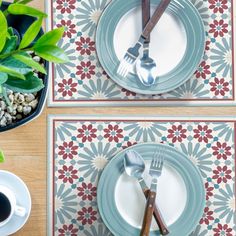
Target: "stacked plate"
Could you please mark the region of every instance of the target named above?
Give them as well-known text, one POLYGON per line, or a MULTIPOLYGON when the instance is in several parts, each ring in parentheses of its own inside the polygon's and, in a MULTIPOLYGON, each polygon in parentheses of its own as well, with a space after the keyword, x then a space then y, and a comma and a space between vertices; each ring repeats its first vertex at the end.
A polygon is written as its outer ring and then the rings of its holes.
MULTIPOLYGON (((99 59, 103 67, 111 79, 119 85, 131 91, 142 94, 161 94, 173 90, 181 85, 191 78, 201 61, 204 53, 205 45, 205 33, 202 20, 196 8, 192 5, 190 1, 182 0, 172 0, 166 11, 151 34, 150 55, 157 63, 158 76, 156 84, 150 87, 144 86, 139 80, 135 68, 125 77, 120 76, 117 72, 119 64, 128 48, 136 43, 142 31, 141 12, 141 1, 133 0, 117 0, 111 2, 102 14, 97 28, 96 39, 96 46, 99 59)), ((152 8, 152 12, 161 1, 159 0, 151 0, 152 8)))
MULTIPOLYGON (((117 236, 125 236, 123 235, 135 236, 139 235, 142 223, 146 201, 137 181, 127 175, 124 169, 124 162, 125 152, 131 149, 139 153, 145 161, 147 173, 153 156, 159 150, 165 161, 161 177, 158 180, 158 186, 156 203, 170 232, 169 236, 188 236, 194 230, 202 216, 205 204, 205 190, 201 175, 197 168, 194 165, 184 154, 172 147, 161 144, 151 143, 142 143, 134 146, 120 152, 111 160, 104 170, 101 176, 98 187, 98 205, 100 213, 104 222, 112 233, 117 236)), ((156 222, 153 220, 151 235, 160 235, 156 222)), ((146 172, 144 178, 150 185, 150 178, 146 172)))

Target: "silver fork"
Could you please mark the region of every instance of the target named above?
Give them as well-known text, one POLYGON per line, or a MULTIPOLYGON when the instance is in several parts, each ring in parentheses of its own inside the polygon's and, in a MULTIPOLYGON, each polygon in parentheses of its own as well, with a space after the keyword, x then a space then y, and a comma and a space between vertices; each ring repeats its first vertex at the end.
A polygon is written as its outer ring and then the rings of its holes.
POLYGON ((139 50, 142 45, 143 47, 144 42, 148 39, 150 34, 160 19, 166 9, 171 1, 172 0, 162 0, 156 9, 153 15, 148 22, 145 27, 137 43, 136 43, 134 47, 130 47, 127 51, 119 65, 117 72, 120 76, 126 77, 131 70, 134 63, 139 55, 139 50))
POLYGON ((140 236, 148 236, 150 231, 151 221, 152 223, 152 217, 154 209, 156 196, 157 182, 158 179, 161 175, 164 163, 164 159, 159 150, 157 153, 156 151, 152 159, 151 165, 149 171, 149 173, 152 178, 151 186, 150 187, 150 191, 147 199, 145 211, 141 232, 140 236))

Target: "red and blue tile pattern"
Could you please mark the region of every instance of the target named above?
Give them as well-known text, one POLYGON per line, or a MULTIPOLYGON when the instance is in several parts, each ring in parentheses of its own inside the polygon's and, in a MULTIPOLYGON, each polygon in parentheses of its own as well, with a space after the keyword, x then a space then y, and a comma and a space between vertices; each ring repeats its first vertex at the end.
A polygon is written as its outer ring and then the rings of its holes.
POLYGON ((192 162, 197 166, 202 175, 206 191, 206 206, 201 220, 191 236, 236 236, 235 211, 235 154, 236 120, 226 119, 199 119, 194 120, 190 118, 166 118, 161 119, 151 117, 146 119, 136 117, 126 118, 116 118, 106 117, 98 119, 94 117, 70 117, 56 116, 50 118, 49 153, 50 170, 49 175, 49 203, 49 235, 62 236, 70 235, 91 236, 103 236, 112 235, 103 223, 97 208, 97 185, 103 169, 116 153, 130 146, 144 142, 157 142, 170 145, 187 155, 192 162))
POLYGON ((54 106, 63 106, 98 105, 103 103, 103 105, 125 105, 134 104, 145 105, 154 103, 159 104, 167 103, 172 104, 180 103, 186 105, 219 104, 223 102, 227 105, 235 102, 234 85, 233 60, 233 0, 191 0, 199 12, 204 22, 206 34, 206 48, 204 57, 197 70, 190 80, 177 89, 166 94, 151 96, 136 94, 120 87, 113 82, 107 75, 99 63, 96 53, 95 37, 96 27, 100 16, 104 8, 109 4, 110 0, 51 0, 49 10, 50 19, 48 23, 48 28, 53 28, 64 26, 66 30, 59 46, 65 50, 69 57, 70 61, 66 64, 53 66, 50 76, 52 77, 49 101, 49 105, 54 106))

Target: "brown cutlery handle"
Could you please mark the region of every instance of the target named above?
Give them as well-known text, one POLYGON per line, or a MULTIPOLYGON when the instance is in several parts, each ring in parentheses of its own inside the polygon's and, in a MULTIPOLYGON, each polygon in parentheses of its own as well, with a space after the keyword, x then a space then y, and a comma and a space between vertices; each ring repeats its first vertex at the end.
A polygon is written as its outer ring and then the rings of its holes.
POLYGON ((171 1, 172 0, 162 0, 155 11, 153 15, 145 27, 143 31, 142 36, 143 38, 147 39, 155 26, 160 19, 163 14, 171 1))
MULTIPOLYGON (((156 205, 154 207, 154 212, 153 212, 155 220, 156 220, 156 222, 158 225, 161 235, 165 235, 169 234, 169 232, 166 225, 160 212, 156 205)), ((144 194, 147 199, 148 196, 150 191, 151 190, 147 189, 145 191, 144 189, 144 194)))
MULTIPOLYGON (((150 0, 142 0, 142 24, 143 30, 150 19, 150 0)), ((145 42, 148 43, 150 42, 150 34, 149 36, 146 40, 145 42)))
POLYGON ((149 191, 149 192, 146 204, 145 213, 144 215, 142 227, 140 236, 149 236, 150 228, 152 220, 153 213, 155 204, 156 192, 149 191))

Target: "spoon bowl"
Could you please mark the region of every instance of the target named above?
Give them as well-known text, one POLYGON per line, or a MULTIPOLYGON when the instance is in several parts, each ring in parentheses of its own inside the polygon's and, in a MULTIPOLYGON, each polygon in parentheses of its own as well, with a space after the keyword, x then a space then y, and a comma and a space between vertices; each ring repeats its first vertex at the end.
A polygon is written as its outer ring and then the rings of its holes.
MULTIPOLYGON (((145 170, 145 164, 143 159, 140 154, 133 150, 128 150, 127 152, 126 150, 124 161, 124 167, 126 172, 129 176, 137 179, 144 194, 146 198, 148 197, 149 193, 149 189, 142 176, 145 170)), ((161 235, 165 235, 169 233, 164 221, 158 208, 155 205, 154 210, 154 216, 160 230, 161 235)))
POLYGON ((146 55, 144 55, 141 59, 136 62, 136 72, 141 83, 145 86, 151 86, 155 84, 156 84, 157 77, 158 73, 156 64, 154 60, 148 56, 146 55))
POLYGON ((130 150, 125 153, 124 164, 125 170, 127 174, 131 177, 133 177, 138 179, 142 178, 142 176, 144 172, 145 168, 145 164, 141 156, 136 152, 132 150, 130 150))

